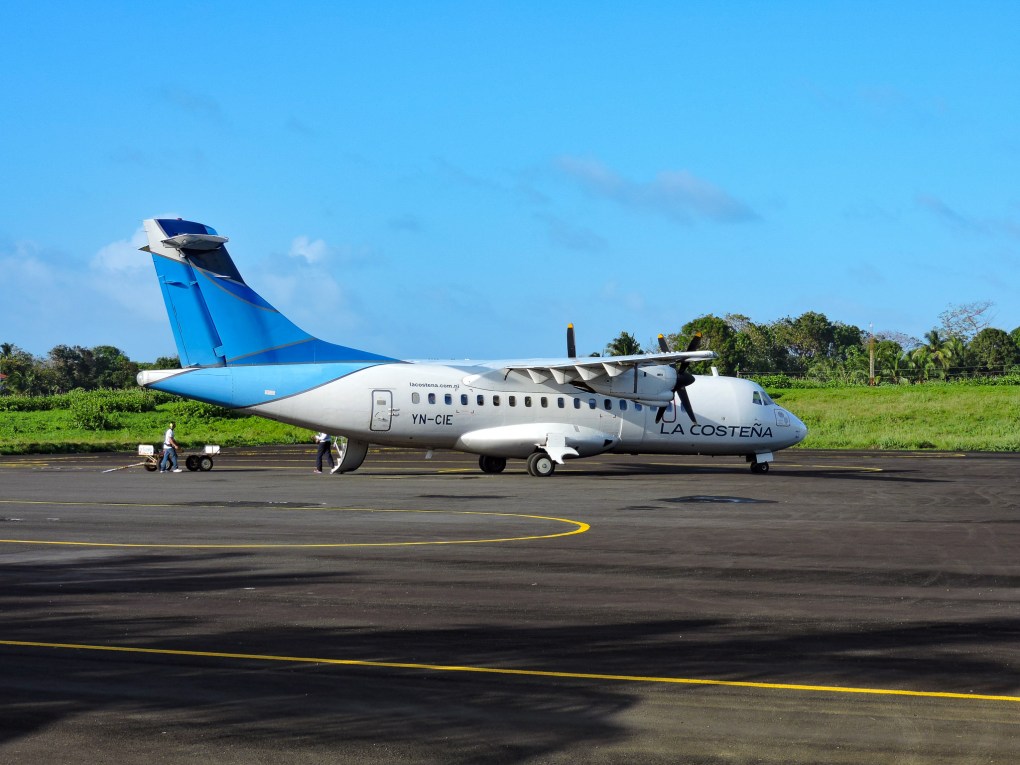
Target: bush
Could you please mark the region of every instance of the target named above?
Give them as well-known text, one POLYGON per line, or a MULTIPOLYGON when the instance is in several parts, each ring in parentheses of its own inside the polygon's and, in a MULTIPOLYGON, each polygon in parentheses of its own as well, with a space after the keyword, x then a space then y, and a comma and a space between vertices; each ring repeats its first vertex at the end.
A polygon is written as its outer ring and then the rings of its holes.
POLYGON ((787 389, 791 387, 791 380, 786 374, 768 374, 770 375, 753 376, 748 378, 756 382, 764 388, 769 389, 787 389))
POLYGON ((0 399, 0 411, 13 412, 46 411, 53 409, 52 396, 41 396, 37 397, 29 396, 2 396, 0 399))
POLYGON ((97 399, 103 402, 109 411, 139 413, 155 411, 157 403, 157 398, 150 390, 140 389, 116 390, 99 390, 92 392, 97 399))
POLYGON ((69 408, 73 425, 78 428, 95 431, 109 429, 112 424, 109 414, 109 406, 102 395, 96 395, 97 392, 87 392, 79 389, 69 394, 71 400, 69 408))
POLYGON ((219 406, 193 400, 177 400, 166 405, 164 409, 172 414, 174 418, 183 420, 188 419, 198 419, 227 418, 236 416, 233 411, 219 406))

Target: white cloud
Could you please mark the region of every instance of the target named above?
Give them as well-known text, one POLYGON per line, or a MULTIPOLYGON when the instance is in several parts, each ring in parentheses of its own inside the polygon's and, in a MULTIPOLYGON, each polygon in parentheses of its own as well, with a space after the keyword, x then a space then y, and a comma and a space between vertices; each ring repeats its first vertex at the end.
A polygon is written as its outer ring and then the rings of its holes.
POLYGON ((151 258, 146 254, 138 252, 147 242, 144 227, 139 226, 130 238, 116 241, 102 247, 93 258, 90 265, 93 271, 100 273, 136 273, 144 271, 148 273, 151 266, 151 258))
POLYGON ((573 250, 585 252, 597 252, 604 251, 607 247, 607 243, 604 238, 592 230, 582 226, 577 226, 556 216, 544 213, 538 213, 535 217, 546 225, 549 238, 552 243, 558 246, 573 250))
POLYGON ((325 260, 331 255, 332 250, 323 239, 312 240, 308 237, 303 235, 296 237, 292 242, 288 254, 289 257, 303 260, 309 264, 315 264, 325 260))
POLYGON ((558 169, 589 193, 629 208, 662 215, 671 220, 687 223, 699 218, 722 222, 741 222, 755 219, 759 216, 747 205, 713 184, 685 170, 659 172, 651 182, 638 182, 622 177, 597 160, 564 156, 557 161, 558 169))

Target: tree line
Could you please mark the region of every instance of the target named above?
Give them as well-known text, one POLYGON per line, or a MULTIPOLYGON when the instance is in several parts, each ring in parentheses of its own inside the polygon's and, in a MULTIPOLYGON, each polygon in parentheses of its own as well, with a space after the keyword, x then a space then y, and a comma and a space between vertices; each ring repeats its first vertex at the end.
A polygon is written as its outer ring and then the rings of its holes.
MULTIPOLYGON (((870 333, 852 325, 830 321, 823 313, 813 312, 760 324, 741 314, 705 315, 684 324, 679 331, 665 336, 670 348, 685 350, 697 332, 702 334, 700 348, 715 351, 720 358, 691 367, 695 373, 707 373, 713 365, 723 374, 745 376, 782 375, 861 385, 870 381, 873 355, 875 383, 918 382, 1020 374, 1020 326, 1010 332, 989 326, 989 302, 952 306, 940 315, 940 324, 920 339, 893 332, 870 333)), ((57 345, 44 357, 36 357, 11 343, 0 344, 0 394, 33 396, 66 393, 72 390, 120 389, 135 387, 137 373, 144 369, 171 369, 179 367, 178 357, 160 357, 153 363, 133 362, 115 346, 103 345, 92 347, 57 345)), ((631 333, 623 332, 604 347, 604 355, 615 356, 659 351, 656 338, 643 347, 631 333)))
MULTIPOLYGON (((871 381, 873 358, 875 384, 963 379, 1020 373, 1020 326, 1010 332, 990 326, 987 316, 992 303, 983 302, 950 307, 940 315, 940 325, 919 339, 895 332, 868 333, 857 326, 830 321, 824 314, 810 311, 796 317, 787 317, 768 323, 755 323, 745 315, 731 314, 720 317, 710 314, 691 320, 676 333, 665 335, 669 348, 684 351, 697 333, 701 333, 700 348, 716 351, 719 359, 693 366, 691 371, 704 373, 713 365, 723 374, 745 376, 782 375, 861 385, 871 381)), ((624 332, 605 347, 605 355, 626 355, 658 350, 655 341, 643 347, 632 334, 624 332)))
POLYGON ((103 345, 87 348, 80 346, 56 345, 45 357, 38 357, 9 342, 2 342, 0 346, 0 372, 4 377, 0 382, 0 394, 32 396, 62 394, 74 390, 121 389, 135 387, 137 373, 144 369, 178 368, 179 364, 176 357, 161 357, 154 363, 140 363, 132 361, 119 349, 113 346, 103 345))

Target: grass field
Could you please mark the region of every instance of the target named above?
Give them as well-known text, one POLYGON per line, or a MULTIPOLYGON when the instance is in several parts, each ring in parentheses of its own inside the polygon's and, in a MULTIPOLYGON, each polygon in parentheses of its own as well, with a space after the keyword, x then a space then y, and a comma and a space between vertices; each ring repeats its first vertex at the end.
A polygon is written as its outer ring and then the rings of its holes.
POLYGON ((1020 386, 973 386, 933 384, 895 387, 792 390, 774 391, 773 396, 781 405, 798 415, 809 426, 809 437, 800 445, 804 448, 837 449, 927 449, 961 451, 1020 451, 1020 386))
MULTIPOLYGON (((896 387, 824 389, 793 389, 770 391, 776 401, 802 418, 811 430, 802 448, 853 449, 984 451, 1020 451, 1020 386, 971 386, 934 384, 896 387)), ((111 411, 105 428, 93 430, 77 426, 70 408, 59 408, 43 411, 0 411, 0 454, 135 450, 139 443, 159 444, 168 419, 177 421, 177 438, 184 448, 194 449, 208 443, 227 446, 310 442, 310 431, 257 417, 220 417, 215 408, 185 402, 160 403, 148 412, 111 411)), ((692 387, 691 395, 696 401, 696 389, 692 387)))

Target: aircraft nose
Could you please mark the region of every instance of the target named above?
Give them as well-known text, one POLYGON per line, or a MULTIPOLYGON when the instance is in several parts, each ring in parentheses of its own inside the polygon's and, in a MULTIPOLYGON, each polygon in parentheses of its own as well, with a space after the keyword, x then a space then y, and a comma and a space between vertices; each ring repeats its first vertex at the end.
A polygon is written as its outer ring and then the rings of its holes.
POLYGON ((791 425, 795 439, 794 443, 800 443, 805 439, 808 433, 808 429, 805 423, 792 413, 788 413, 791 421, 791 425))

